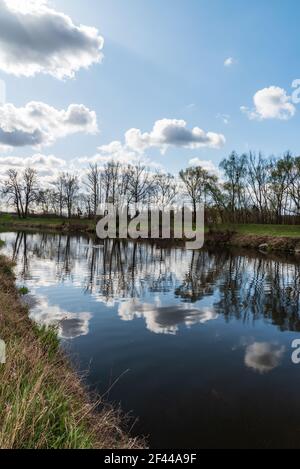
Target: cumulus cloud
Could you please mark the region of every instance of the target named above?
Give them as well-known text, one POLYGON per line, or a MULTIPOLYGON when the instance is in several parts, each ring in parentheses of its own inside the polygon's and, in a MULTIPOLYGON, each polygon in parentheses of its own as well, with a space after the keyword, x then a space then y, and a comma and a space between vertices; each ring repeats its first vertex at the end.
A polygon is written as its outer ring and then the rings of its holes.
POLYGON ((262 374, 268 373, 279 366, 285 351, 285 347, 276 345, 269 343, 262 343, 256 342, 248 346, 246 350, 245 361, 246 366, 262 374))
POLYGON ((16 157, 14 156, 0 157, 0 176, 1 180, 4 180, 9 169, 22 170, 28 167, 36 170, 42 187, 45 188, 52 184, 60 172, 71 170, 71 164, 62 159, 52 155, 35 154, 29 157, 16 157))
POLYGON ((210 160, 203 160, 199 158, 194 158, 190 160, 189 161, 189 166, 192 167, 200 167, 207 171, 211 174, 215 175, 220 176, 220 172, 217 166, 210 160))
POLYGON ((40 154, 36 154, 32 156, 23 158, 21 157, 6 156, 8 157, 0 157, 0 166, 6 166, 20 168, 25 167, 44 168, 46 167, 51 168, 55 168, 55 169, 64 167, 66 163, 65 160, 58 158, 53 155, 48 156, 40 154))
POLYGON ((176 120, 164 119, 157 121, 154 125, 153 130, 149 133, 142 133, 141 130, 132 128, 125 133, 124 142, 120 141, 115 141, 97 148, 97 154, 90 157, 85 157, 78 159, 78 163, 94 163, 103 164, 114 161, 124 164, 136 164, 140 163, 156 169, 163 169, 162 165, 149 159, 145 153, 149 149, 153 147, 158 148, 163 155, 169 147, 178 147, 191 149, 195 149, 204 147, 219 148, 225 143, 225 138, 223 135, 210 132, 206 133, 197 127, 191 130, 187 129, 187 123, 183 120, 176 120))
POLYGON ((95 112, 82 105, 73 104, 69 106, 67 110, 58 110, 42 102, 29 102, 26 106, 19 108, 10 103, 0 106, 0 149, 5 150, 17 147, 21 147, 30 146, 35 147, 53 144, 57 139, 80 132, 92 134, 97 132, 97 118, 95 112))
POLYGON ((94 63, 100 62, 103 56, 102 52, 104 41, 96 28, 80 25, 75 25, 70 17, 49 7, 47 1, 35 0, 0 0, 0 70, 13 75, 30 77, 40 73, 49 74, 59 79, 72 78, 79 69, 88 67, 94 63))
POLYGON ((106 145, 103 145, 97 148, 98 152, 94 155, 90 157, 79 158, 78 162, 83 164, 90 163, 96 163, 100 165, 100 167, 110 162, 117 162, 123 165, 134 164, 142 164, 150 168, 162 169, 162 165, 151 160, 145 155, 138 152, 119 141, 114 141, 106 145))
POLYGON ((118 162, 125 165, 128 164, 133 164, 137 163, 141 161, 141 155, 129 148, 124 145, 119 141, 113 141, 107 145, 103 145, 97 148, 97 154, 91 157, 84 158, 80 159, 80 162, 90 162, 104 164, 113 161, 118 162))
POLYGON ((292 104, 292 99, 283 88, 272 86, 258 91, 254 96, 253 100, 254 102, 254 109, 250 109, 244 106, 241 107, 241 111, 247 114, 250 120, 261 120, 272 119, 287 120, 291 118, 295 115, 296 111, 294 104, 292 104))
POLYGON ((198 149, 203 147, 216 148, 222 147, 225 143, 225 138, 222 134, 218 134, 213 132, 206 132, 198 127, 194 127, 193 129, 188 129, 187 124, 184 120, 170 119, 163 119, 155 122, 154 126, 151 132, 142 133, 140 129, 133 128, 127 131, 125 135, 125 138, 127 146, 139 152, 143 152, 147 149, 153 147, 158 147, 163 154, 169 147, 178 147, 190 149, 198 149))

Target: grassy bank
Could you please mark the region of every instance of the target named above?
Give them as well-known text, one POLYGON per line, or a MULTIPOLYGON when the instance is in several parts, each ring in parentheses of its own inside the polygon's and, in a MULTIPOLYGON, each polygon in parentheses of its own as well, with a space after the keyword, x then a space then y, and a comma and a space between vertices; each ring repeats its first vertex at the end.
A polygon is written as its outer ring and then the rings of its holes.
MULTIPOLYGON (((29 217, 26 219, 20 219, 14 216, 8 215, 0 215, 0 229, 39 229, 63 231, 72 231, 95 232, 95 226, 96 222, 94 220, 74 218, 69 220, 64 218, 46 217, 29 217)), ((229 231, 242 235, 249 235, 283 237, 300 237, 300 225, 281 225, 259 224, 220 224, 207 227, 207 231, 211 228, 216 231, 224 232, 229 231)))
POLYGON ((2 215, 0 218, 0 230, 7 230, 12 229, 23 230, 33 230, 67 232, 76 232, 95 233, 95 220, 74 218, 69 220, 64 218, 60 218, 34 217, 29 217, 25 219, 20 219, 16 217, 8 215, 2 215))
POLYGON ((73 370, 59 348, 59 342, 55 331, 37 328, 29 319, 27 308, 21 303, 20 292, 16 289, 12 263, 0 255, 0 337, 6 344, 6 364, 0 366, 0 448, 40 448, 69 449, 76 448, 139 449, 144 445, 135 439, 131 439, 121 427, 122 419, 118 411, 100 402, 92 401, 79 378, 73 370))

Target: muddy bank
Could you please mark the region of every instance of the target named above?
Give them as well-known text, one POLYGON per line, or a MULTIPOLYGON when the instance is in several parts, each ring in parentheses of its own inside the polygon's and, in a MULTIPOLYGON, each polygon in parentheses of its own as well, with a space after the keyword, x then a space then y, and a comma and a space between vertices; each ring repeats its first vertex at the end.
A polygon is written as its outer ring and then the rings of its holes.
POLYGON ((205 240, 205 244, 207 247, 220 246, 228 246, 253 249, 265 252, 284 252, 298 254, 300 255, 300 237, 286 237, 276 236, 254 235, 239 234, 234 232, 210 232, 206 234, 205 240))

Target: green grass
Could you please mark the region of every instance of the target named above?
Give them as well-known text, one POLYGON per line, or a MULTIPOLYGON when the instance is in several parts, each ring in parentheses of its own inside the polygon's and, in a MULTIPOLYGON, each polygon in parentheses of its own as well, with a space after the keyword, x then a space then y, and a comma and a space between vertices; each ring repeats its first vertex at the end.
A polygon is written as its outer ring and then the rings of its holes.
POLYGON ((67 224, 73 224, 87 226, 91 226, 95 224, 94 220, 87 219, 73 218, 69 219, 65 218, 49 217, 29 217, 25 219, 19 218, 15 216, 7 215, 0 215, 0 225, 6 226, 9 225, 17 225, 21 226, 32 225, 43 225, 47 226, 52 225, 61 226, 67 224))
POLYGON ((53 359, 58 352, 59 352, 59 348, 60 344, 57 332, 57 328, 53 326, 49 327, 43 326, 38 325, 33 323, 33 330, 36 336, 41 342, 47 352, 49 359, 53 359))
POLYGON ((24 296, 28 294, 29 293, 29 289, 28 288, 23 286, 22 288, 21 286, 18 290, 21 296, 24 296))
MULTIPOLYGON (((42 230, 43 228, 48 229, 61 229, 62 226, 71 225, 75 231, 82 229, 91 231, 95 229, 95 220, 74 218, 69 220, 64 218, 29 217, 26 219, 19 219, 10 215, 0 215, 0 230, 11 228, 34 228, 42 230)), ((280 237, 300 237, 300 225, 284 225, 250 224, 221 224, 219 225, 214 225, 212 228, 217 231, 234 231, 240 234, 247 235, 269 236, 280 237)), ((208 231, 210 227, 206 226, 206 231, 208 231)))

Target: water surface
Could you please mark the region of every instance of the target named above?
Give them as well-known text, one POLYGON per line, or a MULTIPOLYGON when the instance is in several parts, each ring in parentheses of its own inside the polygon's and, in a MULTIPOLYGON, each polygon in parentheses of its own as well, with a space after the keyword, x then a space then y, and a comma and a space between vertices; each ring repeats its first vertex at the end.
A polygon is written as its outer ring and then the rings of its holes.
POLYGON ((151 448, 300 447, 300 366, 292 363, 292 341, 300 337, 300 266, 295 258, 270 258, 262 254, 238 253, 224 250, 194 252, 171 248, 167 249, 144 244, 109 243, 97 246, 87 237, 50 234, 1 233, 1 238, 7 242, 4 251, 16 261, 18 283, 29 288, 32 301, 31 318, 42 324, 57 324, 62 341, 82 370, 89 370, 87 382, 133 416, 133 434, 149 435, 151 448))

